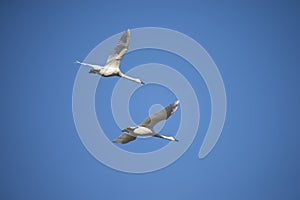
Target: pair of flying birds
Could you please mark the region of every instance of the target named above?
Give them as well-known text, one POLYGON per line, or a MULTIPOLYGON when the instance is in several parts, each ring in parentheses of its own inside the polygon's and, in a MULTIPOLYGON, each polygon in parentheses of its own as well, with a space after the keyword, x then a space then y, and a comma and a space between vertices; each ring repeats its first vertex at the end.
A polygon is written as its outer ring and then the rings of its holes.
MULTIPOLYGON (((158 134, 152 128, 160 121, 168 119, 177 109, 179 104, 179 100, 177 100, 160 111, 152 115, 145 119, 142 123, 137 126, 132 127, 128 127, 122 130, 122 134, 117 138, 113 142, 125 144, 136 139, 136 137, 141 136, 152 136, 172 141, 178 141, 177 139, 171 136, 166 136, 158 134)), ((118 43, 109 56, 104 66, 96 65, 77 61, 74 63, 86 66, 91 67, 89 73, 94 73, 106 77, 113 76, 117 76, 136 82, 140 84, 144 84, 144 82, 139 79, 128 76, 121 72, 119 66, 122 59, 126 52, 127 52, 130 39, 130 31, 129 29, 123 33, 118 43)))

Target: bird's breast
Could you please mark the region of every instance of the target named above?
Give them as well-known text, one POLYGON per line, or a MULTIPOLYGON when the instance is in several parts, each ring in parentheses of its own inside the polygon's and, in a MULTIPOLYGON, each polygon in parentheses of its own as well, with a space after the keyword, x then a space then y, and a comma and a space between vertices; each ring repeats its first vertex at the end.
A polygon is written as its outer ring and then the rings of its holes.
POLYGON ((139 127, 136 128, 133 132, 135 135, 140 136, 149 136, 154 134, 152 130, 148 128, 139 126, 139 127))
POLYGON ((119 74, 119 70, 118 68, 106 67, 100 71, 101 75, 105 77, 114 76, 118 75, 119 74))

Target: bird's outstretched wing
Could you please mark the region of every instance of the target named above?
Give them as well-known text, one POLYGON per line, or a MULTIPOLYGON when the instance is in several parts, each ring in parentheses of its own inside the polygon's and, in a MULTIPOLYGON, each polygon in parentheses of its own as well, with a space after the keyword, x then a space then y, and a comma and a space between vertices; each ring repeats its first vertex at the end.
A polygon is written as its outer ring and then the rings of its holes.
POLYGON ((151 129, 160 121, 168 119, 177 109, 179 104, 179 100, 178 100, 173 103, 169 105, 160 111, 150 116, 143 121, 139 126, 148 127, 146 128, 151 128, 151 129))
POLYGON ((112 65, 116 67, 119 67, 120 60, 121 60, 126 52, 127 52, 129 43, 130 41, 130 31, 128 28, 122 35, 118 43, 109 56, 106 62, 106 65, 112 65), (117 60, 117 64, 113 64, 116 62, 117 60))
POLYGON ((115 143, 118 143, 125 144, 136 139, 136 137, 129 134, 130 133, 123 132, 119 137, 112 141, 115 143))

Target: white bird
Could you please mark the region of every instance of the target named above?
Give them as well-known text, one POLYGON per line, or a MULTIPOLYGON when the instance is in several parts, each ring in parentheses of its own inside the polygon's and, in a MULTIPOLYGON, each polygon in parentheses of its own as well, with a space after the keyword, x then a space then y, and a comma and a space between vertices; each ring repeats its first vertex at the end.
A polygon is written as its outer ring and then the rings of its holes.
POLYGON ((121 72, 119 66, 121 61, 123 57, 127 51, 130 40, 130 31, 129 29, 123 33, 118 43, 109 56, 104 66, 97 65, 85 63, 77 61, 74 63, 79 64, 93 68, 88 72, 90 73, 94 73, 100 75, 104 77, 117 76, 142 84, 145 84, 140 79, 127 76, 121 72))
POLYGON ((153 130, 153 127, 160 121, 168 119, 177 109, 179 104, 179 100, 177 100, 160 111, 152 115, 145 119, 142 123, 137 126, 133 127, 128 127, 122 130, 123 133, 117 138, 112 142, 125 144, 136 139, 136 137, 141 136, 152 136, 172 141, 178 141, 177 139, 171 136, 166 136, 158 134, 153 130))

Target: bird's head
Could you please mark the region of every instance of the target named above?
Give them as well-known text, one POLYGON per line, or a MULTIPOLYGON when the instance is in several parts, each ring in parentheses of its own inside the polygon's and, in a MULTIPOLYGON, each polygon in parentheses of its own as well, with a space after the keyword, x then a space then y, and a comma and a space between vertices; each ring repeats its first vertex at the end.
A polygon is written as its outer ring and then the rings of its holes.
POLYGON ((142 80, 138 79, 137 78, 137 82, 141 84, 141 85, 145 85, 145 84, 142 80))

